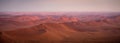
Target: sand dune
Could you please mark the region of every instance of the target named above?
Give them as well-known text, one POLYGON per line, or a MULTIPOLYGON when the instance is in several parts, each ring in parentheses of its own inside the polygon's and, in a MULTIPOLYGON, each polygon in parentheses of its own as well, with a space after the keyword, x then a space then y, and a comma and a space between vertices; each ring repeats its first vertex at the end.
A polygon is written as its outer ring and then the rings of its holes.
POLYGON ((48 15, 41 16, 39 15, 40 16, 32 15, 17 15, 9 17, 7 16, 0 16, 1 23, 0 26, 1 31, 0 36, 0 41, 4 43, 119 43, 120 41, 120 15, 118 14, 101 15, 94 15, 90 14, 92 15, 86 15, 80 16, 82 15, 77 16, 75 15, 76 16, 71 15, 67 16, 62 15, 56 16, 51 15, 47 16, 48 15), (14 26, 12 28, 12 25, 16 25, 14 26), (5 17, 7 18, 4 18, 5 17))

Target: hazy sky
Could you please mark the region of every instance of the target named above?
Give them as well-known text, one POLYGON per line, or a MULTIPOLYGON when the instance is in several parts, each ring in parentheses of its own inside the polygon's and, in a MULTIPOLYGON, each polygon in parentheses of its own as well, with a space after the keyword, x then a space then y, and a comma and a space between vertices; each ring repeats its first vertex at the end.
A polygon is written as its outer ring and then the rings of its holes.
POLYGON ((79 12, 83 11, 81 12, 86 11, 96 11, 101 12, 101 11, 105 12, 103 11, 110 12, 120 12, 120 0, 0 0, 0 12, 12 11, 13 12, 60 12, 58 11, 62 12, 60 11, 64 12, 75 11, 73 12, 78 11, 76 12, 81 11, 79 12))

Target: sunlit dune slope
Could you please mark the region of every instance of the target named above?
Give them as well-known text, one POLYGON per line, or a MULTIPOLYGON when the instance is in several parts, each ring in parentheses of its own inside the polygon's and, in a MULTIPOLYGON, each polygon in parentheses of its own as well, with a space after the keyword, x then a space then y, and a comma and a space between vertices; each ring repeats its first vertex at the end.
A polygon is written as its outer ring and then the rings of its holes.
MULTIPOLYGON (((87 26, 79 24, 76 22, 72 23, 74 22, 69 22, 71 23, 47 23, 38 25, 33 27, 21 29, 13 31, 9 31, 3 32, 3 40, 5 36, 7 40, 8 38, 9 40, 7 41, 9 42, 13 41, 14 42, 29 42, 30 40, 35 41, 42 42, 46 43, 45 42, 49 43, 50 42, 62 42, 60 43, 68 41, 69 42, 74 42, 72 43, 77 42, 84 42, 88 43, 85 41, 92 42, 119 42, 119 40, 120 34, 119 36, 120 31, 120 27, 118 27, 114 25, 113 26, 109 25, 101 26, 103 25, 95 26, 85 25, 87 26), (12 41, 8 41, 10 40, 12 41)), ((85 22, 84 24, 86 24, 85 22)))

